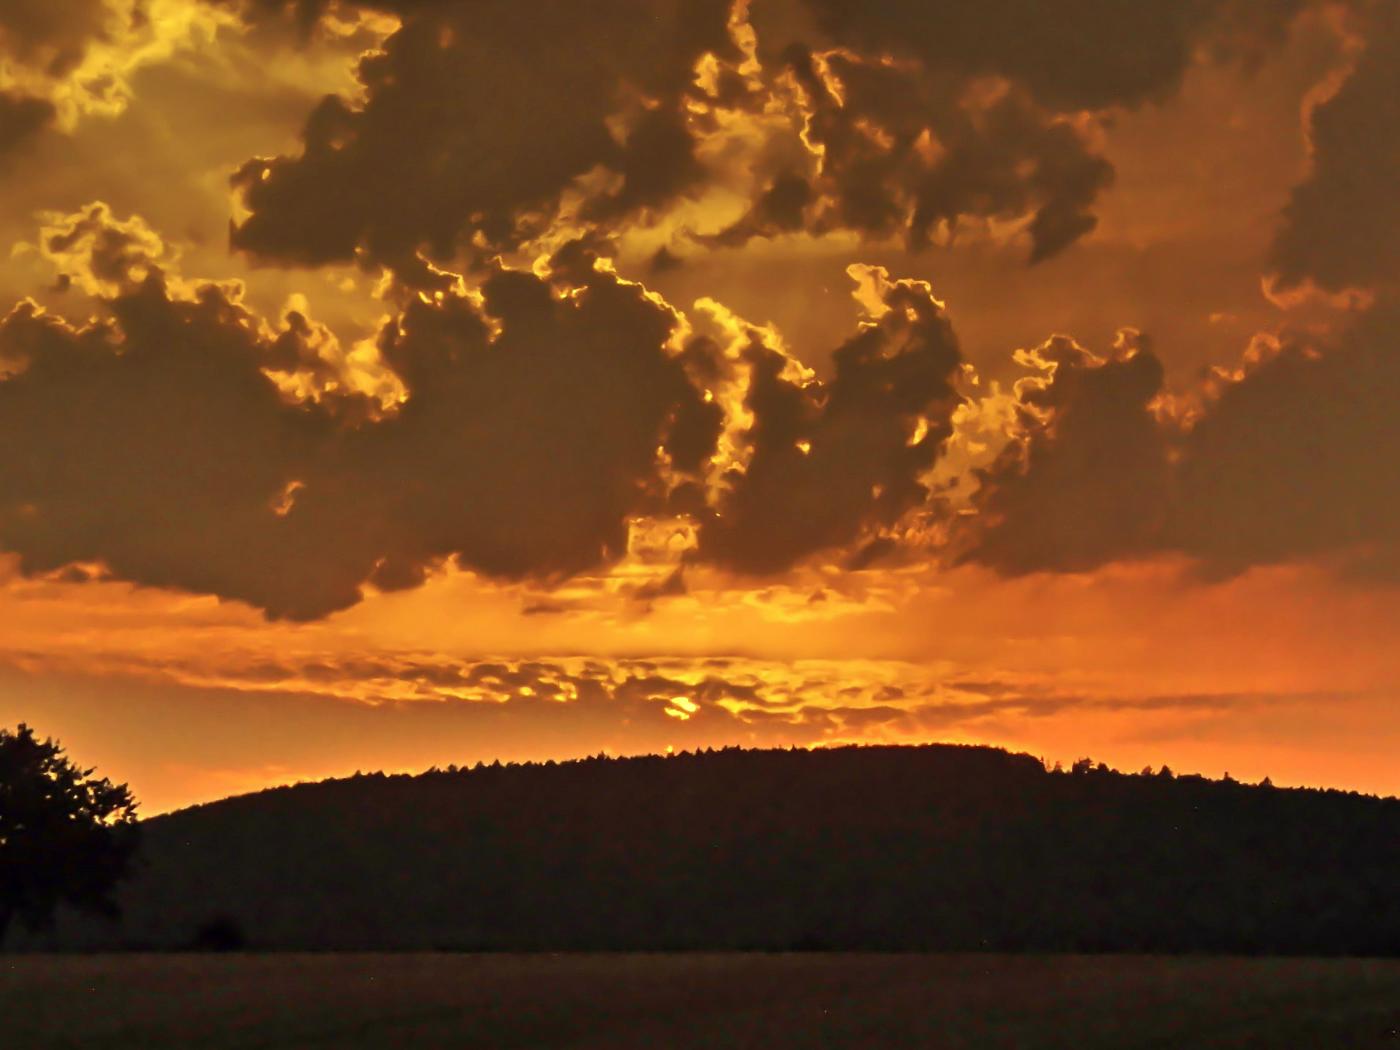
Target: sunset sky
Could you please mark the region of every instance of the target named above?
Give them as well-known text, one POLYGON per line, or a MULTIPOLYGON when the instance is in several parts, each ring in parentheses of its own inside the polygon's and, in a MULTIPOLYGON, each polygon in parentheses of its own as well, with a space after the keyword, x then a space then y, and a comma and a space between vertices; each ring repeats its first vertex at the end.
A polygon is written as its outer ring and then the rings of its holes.
POLYGON ((718 746, 947 741, 990 743, 1039 755, 1400 795, 1400 6, 1392 0, 597 0, 2 0, 0 41, 0 725, 26 721, 136 792, 147 814, 279 783, 370 770, 718 746))

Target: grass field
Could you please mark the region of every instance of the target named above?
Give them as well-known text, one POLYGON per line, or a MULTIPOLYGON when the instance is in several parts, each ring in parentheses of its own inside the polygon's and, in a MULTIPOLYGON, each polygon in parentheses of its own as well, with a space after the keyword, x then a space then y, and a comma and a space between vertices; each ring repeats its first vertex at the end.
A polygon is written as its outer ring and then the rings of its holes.
POLYGON ((141 1048, 273 1048, 656 1047, 925 1047, 1010 1048, 1183 1047, 1400 1048, 1400 961, 873 955, 250 955, 14 956, 0 961, 0 1044, 5 1050, 141 1048))

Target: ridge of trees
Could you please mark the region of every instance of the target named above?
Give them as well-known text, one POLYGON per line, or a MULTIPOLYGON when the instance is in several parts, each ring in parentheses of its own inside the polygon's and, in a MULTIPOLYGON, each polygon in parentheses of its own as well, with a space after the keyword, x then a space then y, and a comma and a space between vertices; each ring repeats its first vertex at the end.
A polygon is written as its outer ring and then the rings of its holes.
POLYGON ((407 774, 364 774, 225 800, 146 821, 144 869, 121 896, 125 917, 120 926, 68 925, 58 944, 178 948, 213 928, 225 947, 382 950, 799 949, 1212 952, 1396 955, 1400 945, 1400 801, 1332 790, 1288 789, 1151 770, 1129 775, 1085 759, 1066 771, 994 748, 933 745, 758 751, 734 748, 670 756, 491 765, 407 774))

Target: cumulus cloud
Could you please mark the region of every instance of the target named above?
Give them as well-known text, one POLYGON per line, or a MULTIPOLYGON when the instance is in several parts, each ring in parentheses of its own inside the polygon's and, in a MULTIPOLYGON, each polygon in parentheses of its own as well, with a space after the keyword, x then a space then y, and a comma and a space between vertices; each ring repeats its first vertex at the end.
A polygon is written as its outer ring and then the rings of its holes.
MULTIPOLYGON (((748 211, 726 226, 694 234, 700 242, 733 245, 782 233, 852 231, 876 241, 898 236, 917 248, 988 224, 1025 231, 1033 263, 1056 254, 1095 228, 1094 205, 1114 175, 1098 146, 1106 113, 1169 96, 1200 52, 1255 55, 1280 38, 1302 0, 1210 0, 1132 4, 1076 3, 1074 12, 1016 0, 970 8, 953 4, 850 5, 816 0, 707 0, 651 4, 644 19, 624 2, 540 8, 502 0, 464 5, 431 0, 364 0, 352 9, 390 14, 398 27, 360 64, 361 98, 327 96, 306 121, 300 154, 253 158, 234 177, 243 210, 233 229, 233 245, 264 261, 312 266, 355 258, 396 268, 403 279, 427 281, 418 255, 437 261, 516 245, 546 232, 563 216, 587 229, 655 218, 685 198, 704 199, 707 191, 747 197, 748 211)), ((307 27, 342 10, 317 0, 257 0, 244 13, 292 12, 307 27)))
POLYGON ((565 298, 533 274, 501 270, 486 279, 480 301, 453 295, 414 304, 380 336, 380 351, 407 387, 407 400, 394 416, 348 436, 324 501, 311 482, 294 513, 320 516, 327 528, 345 527, 344 489, 376 493, 383 536, 371 544, 381 560, 374 579, 383 587, 414 583, 434 561, 454 555, 464 565, 508 577, 565 575, 621 558, 626 548, 628 519, 665 498, 662 457, 673 437, 683 446, 698 440, 679 426, 696 408, 701 396, 667 348, 679 320, 670 309, 649 297, 641 287, 594 270, 565 298))
POLYGON ((917 249, 936 239, 951 240, 967 222, 1027 222, 1032 262, 1052 256, 1095 227, 1090 205, 1112 179, 1112 166, 1093 152, 1083 124, 1043 109, 1025 92, 1007 83, 972 82, 914 65, 875 60, 844 50, 814 53, 798 49, 786 57, 800 96, 801 137, 811 151, 810 173, 780 169, 745 216, 718 236, 719 243, 738 243, 755 236, 772 236, 797 229, 855 231, 870 239, 900 238, 917 249))
POLYGON ((1340 336, 1259 337, 1238 370, 1218 370, 1196 409, 1162 399, 1162 365, 1137 337, 1121 338, 1112 357, 1101 359, 1066 338, 1053 339, 1021 359, 1046 374, 1018 388, 1019 417, 1011 441, 993 466, 979 473, 981 487, 972 498, 978 513, 963 523, 974 538, 958 556, 1012 574, 1042 571, 1087 571, 1111 561, 1185 553, 1206 576, 1230 576, 1255 566, 1319 559, 1353 578, 1396 579, 1400 558, 1393 527, 1400 504, 1394 488, 1379 478, 1400 459, 1400 430, 1394 407, 1400 400, 1400 309, 1387 301, 1358 318, 1340 336))
POLYGON ((715 239, 726 244, 803 229, 820 233, 846 229, 876 240, 898 237, 914 248, 949 241, 973 227, 1021 229, 1029 241, 1031 263, 1050 258, 1096 228, 1095 202, 1113 180, 1113 168, 1099 148, 1116 112, 1172 96, 1188 68, 1204 57, 1254 60, 1283 40, 1290 21, 1307 0, 1213 0, 1120 4, 1091 1, 1055 5, 1009 0, 976 5, 902 2, 860 5, 831 0, 768 0, 747 5, 768 92, 765 113, 789 94, 792 125, 772 132, 797 136, 807 151, 772 151, 759 158, 753 205, 715 239))
POLYGON ((928 496, 923 480, 951 429, 951 416, 959 400, 953 385, 962 359, 950 322, 926 282, 892 279, 880 268, 854 267, 869 315, 857 334, 833 352, 834 376, 822 383, 802 370, 759 330, 750 329, 736 365, 747 373, 743 408, 750 421, 737 439, 741 462, 723 476, 718 509, 703 511, 698 557, 744 572, 776 572, 817 551, 848 546, 878 526, 891 524, 928 496))
POLYGON ((136 250, 144 224, 118 221, 96 206, 60 224, 44 243, 105 297, 103 317, 81 328, 23 302, 0 324, 0 434, 9 447, 25 450, 0 465, 0 545, 19 554, 25 573, 47 572, 71 563, 101 563, 118 578, 248 601, 275 616, 313 618, 354 603, 368 581, 382 588, 409 587, 446 559, 497 576, 550 578, 605 564, 625 552, 629 517, 665 502, 667 487, 707 457, 716 435, 693 421, 704 403, 670 346, 679 316, 640 287, 591 268, 566 288, 530 273, 498 269, 475 292, 461 288, 417 298, 380 333, 377 350, 403 387, 403 402, 385 411, 338 412, 345 392, 302 397, 287 378, 318 358, 325 332, 296 310, 275 331, 241 305, 236 287, 173 280, 136 250))
POLYGON ((190 301, 171 299, 158 275, 111 301, 112 319, 79 329, 23 303, 0 324, 0 354, 21 366, 0 384, 0 431, 7 446, 25 450, 0 464, 0 543, 19 554, 24 572, 45 572, 76 562, 101 562, 123 579, 247 600, 279 613, 297 608, 313 561, 299 558, 294 539, 277 530, 274 503, 316 437, 316 420, 283 404, 274 385, 257 369, 261 338, 247 313, 212 286, 190 301))
POLYGON ((1400 306, 1387 302, 1364 316, 1337 340, 1290 339, 1276 346, 1226 382, 1184 441, 1178 474, 1179 494, 1172 541, 1217 572, 1230 573, 1254 565, 1327 555, 1352 574, 1377 579, 1400 579, 1400 547, 1394 526, 1400 511, 1400 492, 1389 480, 1400 458, 1400 306))
POLYGON ((398 14, 401 26, 359 65, 364 100, 328 96, 307 119, 300 155, 258 158, 243 165, 234 180, 248 214, 232 231, 233 245, 263 259, 313 265, 362 257, 409 273, 419 251, 441 262, 473 242, 509 245, 538 227, 574 180, 595 173, 590 208, 595 217, 663 203, 698 176, 683 100, 693 89, 696 62, 706 53, 731 51, 727 2, 673 0, 649 5, 644 18, 630 2, 549 6, 546 10, 509 0, 471 4, 387 3, 372 5, 398 14))
POLYGON ((175 254, 139 215, 124 221, 114 216, 105 202, 94 202, 79 212, 69 215, 54 213, 44 215, 37 247, 40 254, 57 268, 60 287, 75 285, 89 295, 115 297, 125 287, 140 283, 150 274, 175 261, 175 254))
POLYGON ((1326 557, 1356 573, 1400 569, 1390 525, 1400 507, 1371 467, 1400 457, 1400 432, 1393 424, 1400 374, 1392 365, 1400 312, 1387 303, 1362 316, 1344 338, 1267 344, 1237 373, 1220 372, 1194 414, 1163 394, 1163 368, 1146 337, 1127 329, 1102 357, 1061 335, 1016 356, 1031 373, 1010 392, 969 400, 962 394, 963 361, 947 313, 925 282, 892 279, 881 267, 851 267, 866 319, 832 355, 832 374, 823 380, 787 352, 778 335, 706 303, 689 319, 642 286, 618 277, 581 242, 566 246, 536 273, 496 266, 468 282, 443 271, 443 289, 408 293, 374 340, 348 354, 299 300, 274 327, 243 305, 239 287, 184 280, 168 269, 176 253, 144 223, 97 204, 47 221, 38 248, 99 308, 95 319, 78 326, 24 301, 0 325, 0 441, 19 452, 0 463, 0 543, 30 576, 80 566, 101 576, 248 602, 274 617, 312 619, 359 602, 366 588, 412 588, 446 564, 550 589, 568 577, 632 559, 638 536, 656 534, 668 554, 634 596, 642 604, 686 593, 682 563, 704 563, 742 576, 779 573, 816 556, 859 569, 910 544, 1009 574, 1088 571, 1113 561, 1182 552, 1216 575, 1289 559, 1326 557), (954 504, 966 505, 951 533, 910 526, 954 504))
POLYGON ((1039 571, 1085 571, 1116 559, 1149 553, 1158 541, 1168 495, 1167 439, 1148 406, 1161 390, 1164 373, 1159 359, 1137 333, 1125 329, 1108 357, 1100 357, 1064 336, 1053 337, 1036 349, 1018 354, 1018 359, 1041 374, 1020 382, 1017 436, 981 475, 979 537, 970 559, 1011 574, 1039 571))
MULTIPOLYGON (((31 575, 74 564, 99 565, 116 578, 247 601, 275 617, 315 618, 357 602, 364 587, 410 588, 448 562, 495 577, 553 582, 625 559, 637 524, 648 519, 683 541, 693 559, 748 573, 773 573, 815 554, 866 543, 927 499, 926 477, 950 431, 962 359, 944 308, 922 281, 893 280, 880 268, 852 268, 868 319, 834 352, 834 376, 822 382, 786 352, 776 334, 723 314, 730 342, 722 346, 643 286, 619 278, 578 242, 556 253, 543 275, 500 267, 433 292, 399 293, 403 303, 358 361, 297 301, 274 327, 243 306, 240 287, 184 280, 168 268, 176 253, 139 218, 121 219, 98 203, 70 216, 49 216, 39 251, 100 307, 98 318, 81 327, 24 302, 0 326, 0 435, 26 453, 0 466, 0 541, 31 575)), ((667 585, 637 594, 644 602, 685 591, 674 565, 667 585)))

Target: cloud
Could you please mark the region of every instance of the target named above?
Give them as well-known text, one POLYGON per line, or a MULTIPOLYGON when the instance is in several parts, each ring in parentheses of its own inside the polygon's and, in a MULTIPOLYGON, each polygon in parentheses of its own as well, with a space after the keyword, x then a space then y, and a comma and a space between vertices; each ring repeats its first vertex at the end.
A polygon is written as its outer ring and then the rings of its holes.
POLYGON ((1400 16, 1387 6, 1366 29, 1367 43, 1353 70, 1334 95, 1311 110, 1312 171, 1294 190, 1272 249, 1272 260, 1281 288, 1295 287, 1309 281, 1334 292, 1354 288, 1395 287, 1400 280, 1400 197, 1394 190, 1400 182, 1400 16))
POLYGON ((703 514, 697 557, 741 572, 775 573, 820 550, 850 546, 869 529, 893 523, 928 496, 922 480, 951 429, 951 416, 959 400, 953 386, 962 358, 950 322, 926 282, 891 279, 881 268, 852 267, 852 275, 861 281, 869 317, 858 333, 833 352, 834 376, 823 383, 806 374, 759 330, 750 329, 736 365, 747 373, 743 409, 752 420, 738 438, 744 460, 724 476, 717 511, 703 514))
POLYGON ((220 688, 255 694, 325 697, 369 706, 458 704, 505 711, 509 718, 538 705, 574 708, 598 717, 598 726, 612 730, 624 724, 668 726, 668 719, 699 733, 743 724, 767 730, 806 727, 808 739, 845 738, 876 727, 897 728, 912 737, 1008 714, 1045 719, 1074 711, 1190 711, 1252 706, 1285 697, 1275 694, 1234 693, 1118 695, 1067 691, 1051 681, 995 681, 980 689, 932 668, 892 661, 803 660, 792 663, 743 657, 704 659, 663 655, 605 660, 576 655, 511 658, 487 657, 459 659, 409 652, 379 652, 356 656, 314 651, 243 657, 226 651, 174 659, 116 652, 86 654, 75 666, 52 653, 0 652, 0 668, 105 674, 165 682, 189 688, 220 688))
POLYGON ((950 71, 966 77, 997 76, 1023 84, 1041 103, 1060 110, 1095 109, 1160 100, 1173 92, 1200 47, 1247 54, 1279 39, 1293 14, 1303 6, 1304 0, 1141 0, 1133 3, 1073 0, 1048 5, 1037 0, 991 0, 971 6, 952 0, 899 0, 876 4, 852 4, 839 0, 802 0, 816 29, 834 43, 870 54, 917 60, 929 70, 950 71))
POLYGON ((74 562, 100 562, 123 580, 243 599, 280 615, 349 604, 357 594, 337 581, 318 579, 316 547, 280 528, 274 506, 326 426, 311 412, 286 406, 273 383, 258 368, 263 343, 250 315, 221 291, 208 285, 192 300, 171 299, 160 277, 155 274, 110 302, 111 318, 79 329, 26 302, 0 323, 0 357, 20 364, 0 385, 0 432, 7 447, 25 450, 0 464, 0 544, 19 554, 25 574, 48 572, 74 562))
POLYGON ((415 583, 436 561, 453 556, 465 566, 506 577, 557 577, 608 564, 625 554, 629 518, 664 500, 666 485, 659 456, 675 441, 682 460, 705 454, 704 442, 682 426, 703 402, 669 347, 678 317, 636 285, 593 270, 565 297, 535 275, 499 270, 483 282, 479 307, 471 297, 451 295, 413 303, 379 338, 382 356, 407 386, 407 400, 393 416, 349 434, 324 488, 310 480, 293 513, 317 517, 328 530, 359 527, 381 561, 374 577, 382 587, 415 583), (378 509, 370 514, 346 500, 350 493, 374 493, 378 509))
POLYGON ((1162 363, 1138 333, 1125 329, 1108 357, 1100 357, 1064 336, 1052 337, 1038 348, 1018 354, 1018 360, 1042 374, 1020 382, 1018 436, 981 475, 975 545, 965 558, 1010 574, 1038 571, 1086 571, 1111 561, 1149 553, 1157 546, 1168 499, 1167 438, 1148 405, 1162 391, 1162 363))
POLYGON ((980 472, 975 516, 963 519, 962 558, 1008 573, 1087 571, 1113 561, 1184 552, 1207 577, 1229 576, 1263 565, 1318 559, 1350 578, 1375 582, 1400 580, 1400 549, 1392 527, 1400 508, 1395 488, 1380 479, 1400 460, 1400 428, 1394 408, 1400 401, 1400 308, 1388 300, 1359 316, 1338 336, 1258 337, 1239 370, 1218 370, 1196 408, 1186 401, 1156 400, 1162 392, 1162 365, 1137 336, 1122 338, 1112 357, 1101 359, 1061 336, 1021 358, 1047 375, 1019 386, 1019 420, 1011 442, 992 466, 980 472))
POLYGON ((217 690, 244 695, 247 708, 264 696, 289 704, 308 698, 343 701, 324 707, 362 723, 374 710, 403 718, 465 718, 482 731, 474 746, 494 749, 515 731, 526 737, 552 722, 561 739, 596 751, 602 743, 613 748, 703 747, 735 740, 815 746, 850 742, 925 741, 955 733, 976 739, 1011 721, 1024 727, 1027 722, 1131 726, 1142 733, 1144 720, 1159 732, 1207 718, 1220 722, 1250 718, 1298 705, 1363 703, 1370 694, 1347 690, 1148 692, 1138 694, 1067 688, 1052 678, 967 683, 945 671, 893 661, 808 660, 789 662, 740 657, 701 659, 663 655, 605 660, 581 655, 456 659, 409 652, 377 652, 359 657, 312 651, 241 658, 235 653, 205 653, 193 658, 145 657, 130 653, 88 654, 76 667, 50 653, 0 652, 0 670, 142 680, 186 690, 217 690))
POLYGON ((124 288, 139 284, 150 274, 175 261, 175 254, 139 215, 124 221, 114 216, 106 203, 94 202, 80 212, 69 215, 51 213, 43 215, 38 246, 38 252, 58 269, 60 286, 64 288, 74 284, 88 295, 114 297, 124 288))
POLYGON ((19 554, 24 573, 44 573, 72 563, 100 563, 118 579, 248 601, 274 617, 315 618, 357 602, 366 582, 387 590, 415 585, 446 560, 500 577, 554 579, 611 562, 625 554, 630 518, 665 501, 667 486, 709 457, 717 432, 704 426, 704 402, 669 347, 680 318, 642 287, 590 268, 572 270, 577 283, 559 287, 534 274, 498 269, 471 294, 464 288, 417 297, 380 332, 377 350, 403 390, 401 403, 375 412, 351 386, 333 383, 335 358, 321 345, 332 336, 295 309, 274 330, 241 305, 239 288, 171 279, 149 260, 164 248, 139 219, 118 221, 100 204, 49 227, 42 248, 92 289, 103 294, 104 317, 80 328, 25 301, 0 324, 0 437, 19 453, 0 463, 0 545, 19 554))
POLYGON ((109 37, 114 19, 119 17, 116 5, 105 0, 8 0, 0 14, 0 48, 11 61, 45 69, 58 76, 76 66, 91 43, 109 37))
POLYGON ((46 100, 17 93, 0 90, 0 161, 31 139, 54 119, 55 113, 53 105, 46 100))
POLYGON ((131 77, 141 68, 166 59, 197 42, 212 39, 219 28, 232 23, 232 14, 209 4, 182 0, 7 0, 0 9, 0 91, 43 102, 52 107, 52 120, 70 131, 82 117, 95 114, 113 116, 124 111, 132 96, 131 77))
POLYGON ((1227 378, 1211 404, 1185 438, 1178 473, 1179 494, 1172 539, 1214 572, 1231 573, 1253 565, 1331 555, 1350 576, 1373 579, 1400 580, 1400 547, 1394 525, 1400 512, 1400 493, 1388 480, 1400 458, 1400 306, 1386 302, 1358 319, 1346 333, 1334 340, 1291 339, 1271 347, 1237 375, 1227 378))
MULTIPOLYGON (((871 5, 713 0, 652 4, 645 19, 623 2, 546 9, 499 0, 464 6, 433 1, 367 0, 358 9, 392 15, 398 27, 360 63, 361 98, 328 95, 306 121, 300 154, 253 158, 233 178, 242 206, 232 243, 260 261, 309 266, 354 260, 393 267, 404 281, 429 282, 417 256, 438 262, 519 246, 565 223, 575 233, 658 220, 685 199, 709 203, 702 216, 747 200, 747 208, 725 224, 687 232, 701 244, 733 245, 785 233, 850 231, 877 242, 898 236, 916 249, 981 227, 1025 234, 1032 263, 1054 256, 1095 228, 1094 205, 1114 174, 1098 147, 1106 112, 1169 97, 1199 52, 1255 55, 1279 40, 1302 1, 1230 0, 1122 5, 1076 0, 1078 18, 1022 0, 1003 0, 972 12, 961 5, 871 5)), ((265 0, 245 9, 251 15, 290 10, 307 27, 336 16, 326 3, 265 0)))
POLYGON ((810 172, 778 170, 749 212, 715 239, 727 245, 804 228, 819 233, 848 229, 871 239, 901 238, 916 250, 936 240, 949 241, 969 222, 1027 222, 1032 262, 1052 256, 1095 227, 1090 206, 1112 179, 1112 165, 1092 151, 1085 125, 1044 109, 1022 90, 1006 83, 971 82, 915 65, 888 63, 843 50, 814 53, 797 49, 787 59, 798 89, 801 138, 811 151, 810 172))
POLYGON ((308 265, 351 260, 358 252, 369 262, 394 266, 407 276, 419 251, 438 261, 453 258, 473 241, 511 245, 547 223, 561 193, 585 175, 601 173, 589 198, 594 218, 664 203, 699 176, 683 101, 693 89, 694 68, 703 53, 730 51, 727 2, 672 0, 649 5, 645 18, 628 2, 540 7, 504 0, 470 4, 374 4, 401 17, 401 26, 361 62, 362 101, 330 95, 309 115, 300 155, 253 159, 233 179, 248 215, 232 229, 233 246, 270 261, 308 265))
POLYGON ((759 157, 755 198, 748 212, 714 239, 730 245, 805 228, 819 234, 844 229, 876 241, 898 236, 914 250, 989 227, 999 238, 1018 230, 1029 239, 1032 264, 1054 256, 1096 228, 1094 205, 1113 180, 1114 168, 1101 152, 1101 142, 1122 110, 1165 101, 1176 92, 1188 68, 1204 59, 1256 61, 1284 41, 1290 21, 1308 0, 1151 0, 1129 4, 1084 0, 1049 5, 1028 0, 996 0, 983 4, 904 2, 858 5, 835 0, 768 0, 747 5, 767 83, 766 111, 789 94, 792 125, 777 132, 799 138, 806 149, 759 157))
MULTIPOLYGON (((778 574, 819 556, 858 570, 890 557, 940 557, 985 565, 1003 574, 1089 571, 1113 562, 1184 552, 1212 576, 1288 560, 1326 558, 1353 575, 1393 575, 1399 562, 1387 525, 1400 508, 1366 468, 1400 455, 1400 437, 1390 422, 1400 379, 1389 363, 1400 326, 1394 306, 1383 302, 1338 339, 1294 339, 1215 379, 1197 409, 1164 394, 1162 364, 1145 336, 1126 329, 1103 357, 1060 335, 1016 357, 1033 375, 972 402, 961 393, 965 367, 947 313, 925 282, 893 279, 880 267, 851 267, 865 320, 831 355, 832 373, 821 379, 790 354, 775 331, 750 325, 709 301, 687 317, 595 256, 592 240, 573 241, 529 273, 498 263, 467 278, 434 269, 435 291, 388 287, 396 311, 375 336, 347 352, 299 298, 271 325, 244 305, 238 285, 188 281, 173 271, 178 253, 138 217, 120 219, 99 202, 70 215, 47 215, 38 248, 99 311, 82 326, 23 302, 0 324, 0 439, 22 452, 0 465, 0 543, 31 577, 80 566, 101 576, 247 602, 275 618, 316 619, 359 602, 367 589, 411 589, 446 566, 537 584, 545 596, 572 576, 625 563, 648 571, 620 585, 638 607, 687 594, 683 563, 739 577, 778 574), (638 537, 652 534, 658 556, 641 558, 638 537), (958 506, 951 527, 925 527, 958 506)), ((824 594, 811 587, 798 596, 810 605, 824 594)))

